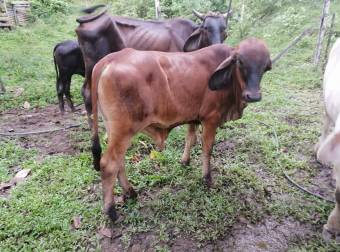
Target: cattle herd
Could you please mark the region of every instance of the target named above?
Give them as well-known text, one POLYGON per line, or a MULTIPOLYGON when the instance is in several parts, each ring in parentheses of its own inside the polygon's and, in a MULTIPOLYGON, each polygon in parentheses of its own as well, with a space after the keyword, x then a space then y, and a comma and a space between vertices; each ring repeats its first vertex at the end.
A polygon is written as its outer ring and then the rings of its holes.
MULTIPOLYGON (((159 149, 163 149, 170 130, 179 125, 188 124, 185 146, 181 161, 184 166, 190 163, 190 149, 196 142, 196 131, 198 124, 202 124, 202 165, 203 181, 208 188, 212 185, 210 158, 217 128, 224 122, 241 118, 247 103, 261 101, 260 82, 265 72, 271 69, 270 53, 264 41, 254 38, 249 38, 242 41, 234 48, 223 43, 227 35, 228 14, 210 13, 204 15, 194 10, 194 14, 202 21, 199 25, 189 20, 180 18, 162 21, 147 21, 117 16, 108 16, 106 5, 99 5, 83 10, 90 15, 76 19, 79 24, 76 30, 78 40, 61 42, 54 47, 53 54, 57 77, 56 85, 60 111, 64 113, 64 96, 72 111, 74 107, 70 93, 71 78, 74 73, 85 77, 82 92, 92 134, 92 151, 94 168, 101 172, 105 213, 115 222, 117 218, 113 197, 116 178, 123 188, 125 199, 138 196, 127 179, 124 164, 124 157, 134 135, 140 131, 151 137, 159 149), (108 137, 108 148, 102 156, 98 133, 98 111, 101 112, 108 137), (103 8, 96 14, 92 14, 97 8, 103 8)), ((332 47, 324 78, 324 94, 326 109, 323 132, 318 143, 315 147, 320 162, 333 164, 337 180, 335 196, 337 205, 330 215, 323 231, 333 235, 340 234, 340 89, 337 81, 340 64, 340 39, 332 47)))

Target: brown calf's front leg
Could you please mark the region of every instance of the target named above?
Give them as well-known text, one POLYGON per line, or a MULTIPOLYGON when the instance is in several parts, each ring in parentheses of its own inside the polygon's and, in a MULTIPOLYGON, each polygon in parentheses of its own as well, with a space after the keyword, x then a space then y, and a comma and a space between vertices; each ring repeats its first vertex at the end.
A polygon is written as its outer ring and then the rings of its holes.
POLYGON ((185 141, 185 146, 181 161, 181 164, 186 166, 190 164, 190 151, 193 145, 194 146, 196 144, 197 138, 196 134, 197 126, 196 124, 189 124, 188 127, 188 129, 185 141))
POLYGON ((215 123, 208 122, 204 122, 203 125, 202 141, 203 145, 202 157, 203 167, 203 179, 205 184, 209 187, 213 186, 212 185, 211 169, 210 164, 210 159, 214 142, 217 126, 215 123))
POLYGON ((328 218, 327 224, 324 226, 323 235, 325 239, 329 239, 333 236, 338 240, 340 237, 340 165, 335 165, 334 170, 336 178, 336 188, 335 195, 336 205, 334 209, 332 211, 328 218))

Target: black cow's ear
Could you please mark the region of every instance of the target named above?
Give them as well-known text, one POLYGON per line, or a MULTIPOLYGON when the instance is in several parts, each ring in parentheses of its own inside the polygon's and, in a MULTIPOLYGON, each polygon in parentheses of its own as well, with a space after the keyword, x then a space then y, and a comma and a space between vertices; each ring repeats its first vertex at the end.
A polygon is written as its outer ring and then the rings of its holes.
POLYGON ((209 88, 212 90, 218 90, 222 89, 222 88, 232 84, 232 74, 235 66, 236 60, 236 54, 232 54, 225 60, 219 65, 209 80, 209 88))
POLYGON ((197 28, 189 37, 185 42, 183 49, 184 52, 188 52, 197 50, 201 48, 202 40, 202 34, 203 32, 201 28, 197 28))
POLYGON ((272 69, 272 62, 270 59, 266 67, 265 71, 268 71, 272 69))

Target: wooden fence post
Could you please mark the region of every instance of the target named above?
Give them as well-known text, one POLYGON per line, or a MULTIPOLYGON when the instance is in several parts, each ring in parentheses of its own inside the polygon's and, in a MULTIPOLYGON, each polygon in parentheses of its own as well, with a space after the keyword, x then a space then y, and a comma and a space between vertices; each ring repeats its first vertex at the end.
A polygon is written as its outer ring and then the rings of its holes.
POLYGON ((159 0, 155 0, 155 11, 156 19, 159 19, 161 17, 161 13, 160 2, 159 0))
POLYGON ((331 25, 328 32, 328 37, 325 51, 324 58, 323 67, 323 69, 324 71, 327 63, 328 57, 328 53, 330 46, 331 41, 333 33, 333 29, 335 20, 335 13, 332 14, 331 25))
POLYGON ((0 93, 5 93, 6 91, 6 90, 1 78, 0 79, 0 93))
POLYGON ((313 62, 314 66, 317 66, 319 64, 322 46, 322 44, 324 37, 326 28, 326 24, 325 20, 329 13, 330 4, 330 0, 324 0, 323 8, 321 17, 320 21, 320 25, 318 38, 316 47, 314 55, 314 59, 313 62))
POLYGON ((226 29, 228 32, 228 27, 229 19, 231 15, 231 12, 232 0, 230 0, 229 3, 227 14, 226 21, 226 29))

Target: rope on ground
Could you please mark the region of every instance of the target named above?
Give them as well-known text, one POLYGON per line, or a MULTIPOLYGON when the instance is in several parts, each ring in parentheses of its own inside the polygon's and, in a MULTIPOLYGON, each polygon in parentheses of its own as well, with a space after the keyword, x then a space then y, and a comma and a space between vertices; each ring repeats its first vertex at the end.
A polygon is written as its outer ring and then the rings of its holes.
POLYGON ((311 195, 323 200, 327 202, 334 203, 336 202, 333 200, 328 199, 324 197, 321 195, 314 193, 303 187, 298 184, 290 178, 286 172, 283 172, 283 173, 285 177, 290 183, 304 192, 311 195))
MULTIPOLYGON (((290 178, 288 174, 284 171, 283 172, 283 173, 285 177, 291 184, 299 189, 304 192, 308 194, 323 200, 327 202, 334 203, 335 205, 335 201, 330 199, 328 199, 324 197, 323 196, 312 192, 296 183, 292 178, 290 178)), ((279 152, 279 142, 277 133, 274 127, 263 122, 259 122, 262 124, 272 129, 276 142, 276 146, 278 154, 279 152)))
POLYGON ((78 107, 84 104, 85 103, 81 103, 76 105, 73 107, 78 107))
POLYGON ((43 130, 37 131, 23 132, 5 133, 1 133, 0 131, 0 136, 7 137, 24 136, 30 135, 43 134, 48 133, 65 130, 73 128, 79 127, 83 124, 78 123, 80 124, 75 124, 67 126, 62 128, 58 128, 43 130))

